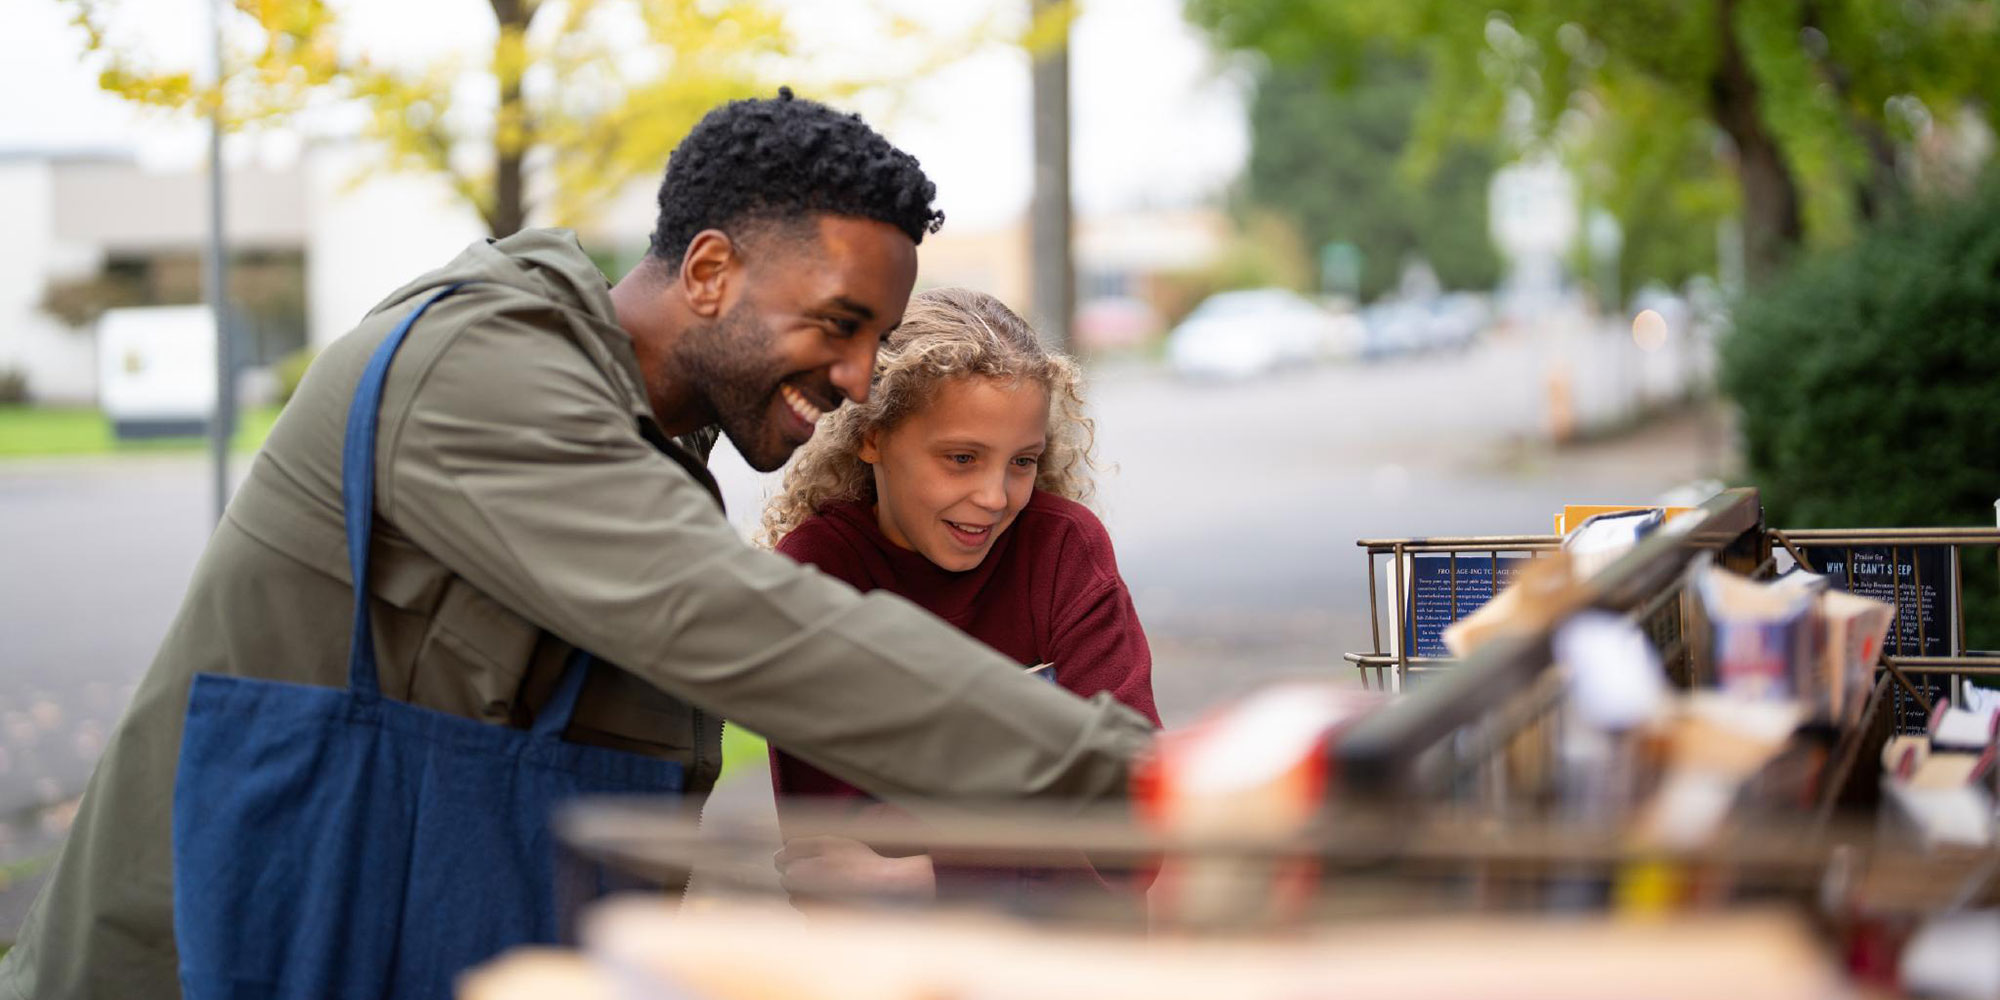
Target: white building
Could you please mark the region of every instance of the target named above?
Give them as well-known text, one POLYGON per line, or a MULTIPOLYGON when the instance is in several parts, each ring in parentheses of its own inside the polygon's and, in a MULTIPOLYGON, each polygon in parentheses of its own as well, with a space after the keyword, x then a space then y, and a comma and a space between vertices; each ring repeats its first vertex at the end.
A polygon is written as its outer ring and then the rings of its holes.
MULTIPOLYGON (((140 298, 131 304, 171 304, 200 298, 201 258, 208 226, 208 179, 200 169, 160 173, 143 169, 129 154, 96 151, 0 152, 0 216, 12 221, 8 240, 0 241, 0 371, 25 375, 31 399, 41 403, 88 404, 96 399, 95 342, 91 329, 71 327, 43 308, 52 290, 94 281, 140 298)), ((246 337, 238 344, 249 364, 268 363, 309 342, 320 345, 344 332, 382 296, 484 234, 483 226, 436 178, 408 175, 362 175, 360 155, 350 148, 310 149, 289 168, 238 167, 226 175, 226 232, 239 279, 254 286, 235 295, 246 337)))

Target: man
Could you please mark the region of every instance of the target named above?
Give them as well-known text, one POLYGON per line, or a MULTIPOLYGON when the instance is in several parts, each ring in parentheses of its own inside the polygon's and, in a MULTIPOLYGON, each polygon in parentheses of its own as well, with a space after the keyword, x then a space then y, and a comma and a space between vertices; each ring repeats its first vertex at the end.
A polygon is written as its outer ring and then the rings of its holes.
POLYGON ((178 616, 93 776, 68 842, 15 950, 0 965, 0 997, 165 997, 177 993, 168 822, 190 678, 199 673, 234 674, 329 686, 345 684, 351 599, 340 500, 343 423, 363 365, 391 328, 432 291, 458 281, 476 281, 430 308, 398 353, 383 395, 376 470, 378 519, 368 588, 385 695, 496 724, 523 724, 549 697, 569 650, 580 646, 621 669, 593 672, 568 738, 681 761, 697 798, 715 781, 722 717, 741 721, 813 764, 882 797, 1099 799, 1120 792, 1129 758, 1150 740, 1150 725, 1108 699, 1076 701, 895 597, 862 595, 782 557, 744 546, 725 520, 701 455, 718 427, 756 469, 778 468, 826 411, 867 394, 876 344, 899 320, 914 281, 916 244, 942 220, 918 165, 862 123, 784 92, 775 100, 737 102, 711 112, 672 155, 660 191, 660 216, 647 259, 611 289, 568 233, 537 231, 471 247, 449 265, 400 289, 316 361, 204 552, 178 616))

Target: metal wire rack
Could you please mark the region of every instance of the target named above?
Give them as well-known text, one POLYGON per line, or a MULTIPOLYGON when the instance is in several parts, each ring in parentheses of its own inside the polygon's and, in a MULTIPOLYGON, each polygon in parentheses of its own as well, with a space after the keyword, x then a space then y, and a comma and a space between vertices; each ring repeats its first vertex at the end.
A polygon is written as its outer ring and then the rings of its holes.
MULTIPOLYGON (((2000 549, 2000 528, 1777 529, 1763 527, 1759 508, 1755 527, 1733 541, 1737 550, 1724 558, 1734 569, 1759 577, 1793 565, 1815 573, 1832 564, 1845 589, 1878 595, 1895 606, 1894 622, 1880 667, 1919 713, 1927 714, 1934 699, 1952 683, 1968 677, 2000 678, 2000 653, 1968 650, 1965 637, 1966 608, 1963 571, 1968 549, 2000 549), (1925 580, 1926 567, 1949 576, 1949 619, 1941 635, 1924 603, 1938 582, 1925 580), (1856 565, 1865 565, 1888 584, 1871 587, 1856 579, 1856 565), (1926 683, 1912 678, 1933 678, 1943 683, 1926 683)), ((1398 690, 1457 665, 1458 659, 1414 650, 1412 584, 1420 559, 1443 557, 1448 620, 1457 621, 1499 590, 1498 569, 1507 555, 1532 559, 1561 548, 1560 535, 1513 535, 1361 539, 1356 543, 1366 555, 1372 649, 1344 654, 1365 687, 1398 690), (1460 563, 1489 568, 1469 589, 1460 563), (1390 601, 1381 592, 1384 577, 1393 582, 1390 601)), ((1678 679, 1703 676, 1701 655, 1684 640, 1699 625, 1684 604, 1682 578, 1674 577, 1631 614, 1662 636, 1663 654, 1678 679)), ((1717 499, 1754 505, 1755 491, 1733 489, 1717 499)))

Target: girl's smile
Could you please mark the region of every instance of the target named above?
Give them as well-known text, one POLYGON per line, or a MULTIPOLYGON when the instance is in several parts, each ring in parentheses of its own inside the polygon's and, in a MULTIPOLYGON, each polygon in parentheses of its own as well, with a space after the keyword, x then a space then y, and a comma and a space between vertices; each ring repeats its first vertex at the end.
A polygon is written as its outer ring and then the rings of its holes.
POLYGON ((984 547, 992 530, 992 525, 972 526, 948 520, 944 522, 957 542, 969 549, 979 549, 984 547))

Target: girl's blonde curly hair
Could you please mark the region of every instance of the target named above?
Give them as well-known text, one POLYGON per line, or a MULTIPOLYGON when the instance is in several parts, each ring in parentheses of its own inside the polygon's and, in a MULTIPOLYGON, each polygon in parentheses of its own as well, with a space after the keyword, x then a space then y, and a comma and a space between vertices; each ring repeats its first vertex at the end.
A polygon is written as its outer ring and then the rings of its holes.
POLYGON ((976 377, 1041 386, 1049 395, 1048 439, 1037 471, 1036 488, 1083 503, 1094 493, 1094 423, 1085 416, 1081 368, 1069 357, 1045 349, 1027 323, 994 297, 960 287, 924 291, 912 298, 900 326, 880 348, 867 403, 845 405, 822 418, 812 438, 801 447, 784 473, 781 489, 765 506, 757 542, 770 547, 831 503, 875 500, 873 469, 857 456, 866 431, 888 432, 928 404, 947 380, 976 377))

